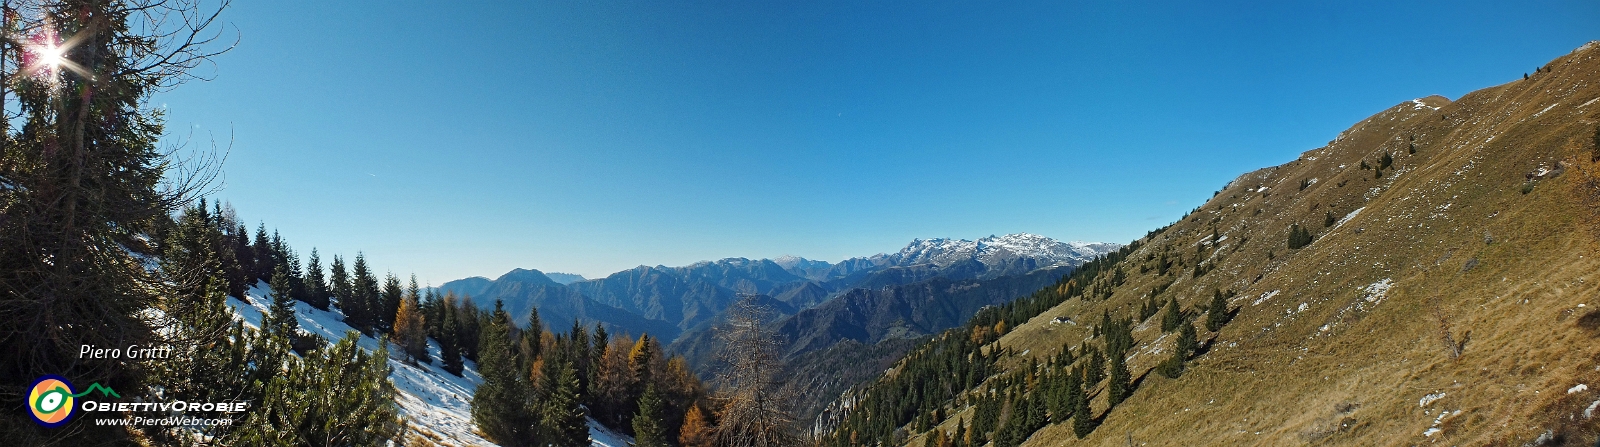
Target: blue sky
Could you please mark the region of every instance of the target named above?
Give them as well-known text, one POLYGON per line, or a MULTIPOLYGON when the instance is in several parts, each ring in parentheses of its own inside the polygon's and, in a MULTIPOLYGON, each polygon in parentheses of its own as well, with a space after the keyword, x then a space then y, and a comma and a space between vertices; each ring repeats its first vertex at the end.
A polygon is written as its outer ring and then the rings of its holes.
POLYGON ((366 254, 375 266, 436 284, 467 276, 496 276, 516 266, 597 276, 639 265, 682 265, 709 258, 795 255, 832 261, 898 249, 913 238, 967 238, 1024 231, 1066 240, 1126 242, 1177 218, 1242 172, 1285 162, 1325 143, 1356 121, 1402 101, 1431 94, 1452 97, 1507 81, 1596 38, 1597 2, 947 2, 865 1, 751 2, 271 2, 240 2, 223 16, 241 43, 203 73, 215 79, 189 83, 152 99, 169 109, 169 134, 232 143, 223 198, 252 226, 263 220, 303 253, 366 254))

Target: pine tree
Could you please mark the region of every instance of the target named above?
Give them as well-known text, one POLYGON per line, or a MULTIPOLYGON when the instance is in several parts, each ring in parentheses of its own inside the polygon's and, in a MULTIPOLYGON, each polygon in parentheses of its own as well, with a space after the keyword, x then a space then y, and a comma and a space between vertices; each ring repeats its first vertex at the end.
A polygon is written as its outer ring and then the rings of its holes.
POLYGON ((318 251, 313 247, 307 263, 305 283, 306 287, 307 303, 320 310, 328 310, 330 305, 328 287, 320 261, 318 251))
POLYGON ((586 420, 587 414, 581 402, 577 372, 572 366, 570 359, 559 358, 546 362, 541 387, 543 398, 539 424, 545 431, 545 442, 555 447, 584 447, 590 445, 586 420))
POLYGON ((667 447, 669 444, 666 437, 666 430, 662 423, 662 399, 655 386, 647 385, 637 404, 638 412, 632 419, 632 424, 635 440, 633 447, 667 447))
POLYGON ((532 390, 526 380, 527 375, 520 371, 511 350, 510 333, 511 320, 504 310, 502 302, 498 301, 487 325, 482 328, 479 369, 483 381, 473 394, 471 409, 473 422, 487 439, 503 446, 517 447, 539 445, 537 434, 533 432, 534 416, 530 410, 534 404, 532 390))
POLYGON ((1324 228, 1331 227, 1337 222, 1331 211, 1325 213, 1324 228))
POLYGON ((408 292, 403 299, 395 317, 395 329, 392 336, 395 345, 413 361, 429 362, 425 315, 420 311, 420 305, 415 294, 408 292))
POLYGON ((258 404, 253 406, 238 430, 216 441, 221 445, 306 445, 385 446, 401 432, 393 386, 388 382, 387 345, 382 344, 377 352, 369 354, 358 346, 358 334, 351 332, 330 348, 309 353, 302 360, 288 359, 286 368, 272 377, 258 404))
POLYGON ((1206 326, 1209 331, 1215 332, 1221 329, 1229 320, 1228 303, 1220 290, 1214 290, 1213 298, 1207 312, 1206 326))

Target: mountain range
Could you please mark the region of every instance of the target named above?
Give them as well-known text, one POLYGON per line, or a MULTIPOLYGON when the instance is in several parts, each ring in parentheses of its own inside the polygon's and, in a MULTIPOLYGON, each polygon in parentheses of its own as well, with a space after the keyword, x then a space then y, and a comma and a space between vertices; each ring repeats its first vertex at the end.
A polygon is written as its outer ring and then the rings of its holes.
POLYGON ((848 259, 835 263, 788 256, 771 259, 729 258, 676 267, 644 265, 592 280, 569 274, 547 274, 533 269, 515 269, 495 279, 475 277, 446 282, 439 291, 469 296, 480 306, 489 308, 497 299, 525 325, 528 313, 537 306, 543 321, 558 331, 575 319, 587 324, 602 323, 615 332, 649 333, 668 343, 686 331, 702 328, 744 293, 768 296, 784 317, 811 308, 856 289, 877 289, 912 284, 940 277, 946 281, 987 280, 1044 271, 1060 273, 1121 246, 1110 243, 1060 242, 1044 236, 1020 233, 969 240, 939 238, 915 240, 898 252, 848 259))

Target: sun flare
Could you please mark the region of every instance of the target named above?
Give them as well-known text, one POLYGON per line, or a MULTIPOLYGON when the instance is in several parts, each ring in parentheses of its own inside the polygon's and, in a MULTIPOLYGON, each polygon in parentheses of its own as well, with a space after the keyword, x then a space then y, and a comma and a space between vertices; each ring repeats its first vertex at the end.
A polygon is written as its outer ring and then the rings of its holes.
POLYGON ((38 56, 38 64, 43 68, 47 68, 50 72, 54 72, 58 71, 64 58, 64 48, 51 44, 53 45, 44 45, 39 47, 35 51, 38 56))

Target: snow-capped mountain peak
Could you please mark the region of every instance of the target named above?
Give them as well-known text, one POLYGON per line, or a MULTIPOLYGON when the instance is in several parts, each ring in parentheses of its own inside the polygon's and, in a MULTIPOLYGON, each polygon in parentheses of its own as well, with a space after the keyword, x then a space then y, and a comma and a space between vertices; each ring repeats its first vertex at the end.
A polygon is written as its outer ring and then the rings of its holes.
POLYGON ((1026 233, 1017 233, 1000 236, 993 235, 975 240, 940 238, 914 240, 899 252, 891 255, 879 255, 873 260, 900 266, 931 264, 943 267, 970 259, 991 266, 1001 262, 1022 258, 1030 258, 1038 261, 1041 267, 1060 265, 1079 265, 1095 257, 1120 248, 1122 244, 1079 242, 1064 243, 1048 237, 1026 233))

